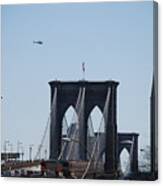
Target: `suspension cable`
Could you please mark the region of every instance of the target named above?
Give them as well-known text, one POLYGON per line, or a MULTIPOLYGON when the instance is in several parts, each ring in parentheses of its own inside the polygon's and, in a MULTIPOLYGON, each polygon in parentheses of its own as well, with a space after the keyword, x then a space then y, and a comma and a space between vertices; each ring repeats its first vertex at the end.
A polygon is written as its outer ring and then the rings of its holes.
POLYGON ((39 146, 36 154, 34 159, 38 159, 37 158, 39 155, 43 146, 44 141, 47 133, 50 122, 51 115, 56 106, 56 101, 57 93, 57 89, 55 86, 55 90, 54 93, 55 91, 53 98, 53 99, 51 107, 49 115, 48 113, 48 118, 45 128, 43 135, 41 139, 41 142, 39 146))

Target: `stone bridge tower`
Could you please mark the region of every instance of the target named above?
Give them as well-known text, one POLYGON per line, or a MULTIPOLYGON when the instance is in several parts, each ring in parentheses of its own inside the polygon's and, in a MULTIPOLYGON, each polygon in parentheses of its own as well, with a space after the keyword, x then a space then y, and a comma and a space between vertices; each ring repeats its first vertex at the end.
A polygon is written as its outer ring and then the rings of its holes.
POLYGON ((108 104, 107 115, 107 120, 105 120, 105 142, 106 146, 105 155, 105 166, 104 164, 105 173, 112 174, 116 174, 117 170, 117 154, 118 156, 117 147, 117 118, 116 113, 117 107, 116 103, 117 99, 117 87, 119 83, 114 81, 103 81, 99 82, 99 81, 95 82, 87 81, 83 80, 83 81, 74 82, 74 81, 69 82, 61 81, 55 81, 49 82, 51 89, 51 104, 52 106, 54 96, 55 94, 56 98, 55 108, 51 113, 50 136, 50 159, 57 159, 61 151, 62 137, 62 120, 65 112, 70 105, 75 106, 79 91, 80 88, 85 88, 84 107, 82 111, 83 119, 80 120, 79 127, 79 154, 81 160, 87 160, 87 129, 88 129, 87 125, 87 121, 90 113, 95 106, 98 106, 101 110, 103 112, 107 95, 108 93, 108 89, 110 89, 110 100, 108 104))

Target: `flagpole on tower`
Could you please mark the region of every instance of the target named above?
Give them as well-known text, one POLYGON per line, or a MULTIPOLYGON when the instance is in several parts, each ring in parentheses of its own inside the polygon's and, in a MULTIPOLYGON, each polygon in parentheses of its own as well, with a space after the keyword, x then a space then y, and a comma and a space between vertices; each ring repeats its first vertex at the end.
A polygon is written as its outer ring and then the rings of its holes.
POLYGON ((85 80, 85 62, 82 62, 82 68, 83 76, 83 80, 85 80))

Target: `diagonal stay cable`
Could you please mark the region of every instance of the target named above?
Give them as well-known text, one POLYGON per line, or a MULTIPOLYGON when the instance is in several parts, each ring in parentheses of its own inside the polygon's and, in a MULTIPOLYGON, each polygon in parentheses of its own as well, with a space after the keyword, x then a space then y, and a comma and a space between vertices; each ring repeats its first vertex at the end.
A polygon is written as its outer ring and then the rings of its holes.
MULTIPOLYGON (((77 110, 79 106, 81 98, 82 91, 80 87, 79 91, 76 103, 75 108, 75 110, 77 110)), ((67 142, 64 142, 63 145, 62 149, 58 157, 58 159, 59 161, 62 157, 67 144, 67 142)), ((67 136, 68 134, 68 138, 70 136, 71 132, 71 130, 69 130, 67 136)), ((73 118, 75 114, 75 112, 72 117, 72 120, 73 118)), ((66 118, 65 117, 65 119, 66 119, 66 118)), ((66 121, 67 123, 67 120, 66 121)))
MULTIPOLYGON (((91 164, 94 157, 94 155, 96 151, 96 146, 99 139, 99 132, 101 128, 102 124, 103 117, 100 123, 99 129, 98 130, 97 135, 93 148, 92 152, 91 157, 83 174, 81 178, 84 179, 89 169, 91 164)), ((104 116, 106 116, 106 111, 109 109, 107 108, 109 104, 108 104, 110 100, 110 88, 108 88, 108 91, 106 99, 104 108, 103 113, 104 116)))
POLYGON ((84 107, 83 103, 84 105, 85 94, 85 88, 83 88, 82 91, 81 101, 78 108, 78 120, 74 133, 72 137, 73 141, 71 141, 70 148, 68 154, 66 158, 68 160, 71 154, 73 147, 75 141, 74 141, 76 138, 77 133, 79 129, 79 121, 82 111, 82 110, 84 107))

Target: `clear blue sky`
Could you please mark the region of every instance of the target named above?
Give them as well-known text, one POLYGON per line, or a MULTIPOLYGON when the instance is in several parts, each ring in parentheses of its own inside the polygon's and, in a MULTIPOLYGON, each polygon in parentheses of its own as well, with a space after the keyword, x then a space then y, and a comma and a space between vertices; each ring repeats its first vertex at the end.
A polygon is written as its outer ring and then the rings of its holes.
POLYGON ((64 80, 78 80, 82 78, 81 62, 85 61, 86 65, 86 80, 115 80, 120 82, 118 89, 118 108, 117 112, 118 118, 118 131, 133 132, 141 133, 139 142, 141 146, 149 144, 149 125, 150 127, 149 102, 152 78, 153 62, 153 3, 151 2, 127 2, 125 3, 102 3, 55 4, 27 5, 10 5, 2 6, 2 93, 3 97, 2 104, 3 109, 2 114, 2 145, 5 139, 9 139, 13 144, 15 149, 17 140, 23 141, 27 153, 27 148, 29 144, 34 144, 34 149, 38 146, 47 121, 49 110, 50 90, 48 82, 55 79, 64 80), (33 44, 33 40, 41 40, 45 43, 41 46, 33 44))

